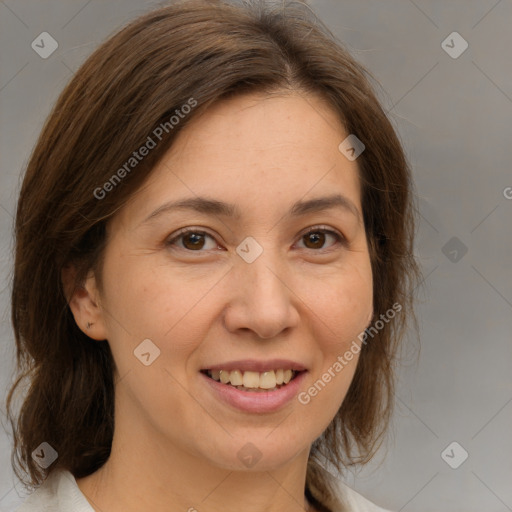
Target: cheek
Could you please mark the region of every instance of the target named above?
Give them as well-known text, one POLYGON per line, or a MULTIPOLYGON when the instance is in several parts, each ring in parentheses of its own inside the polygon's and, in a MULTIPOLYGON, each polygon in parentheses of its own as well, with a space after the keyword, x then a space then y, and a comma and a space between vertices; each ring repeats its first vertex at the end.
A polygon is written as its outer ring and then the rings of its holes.
POLYGON ((113 328, 118 329, 119 325, 138 338, 143 337, 154 338, 163 342, 187 317, 188 313, 203 299, 214 282, 212 276, 197 276, 193 279, 186 279, 182 268, 157 263, 151 254, 146 257, 136 254, 122 256, 120 250, 118 255, 113 255, 110 262, 105 262, 105 275, 109 275, 105 285, 107 292, 105 307, 107 311, 106 319, 113 328))
POLYGON ((369 259, 361 258, 358 262, 346 265, 341 269, 322 278, 316 285, 317 292, 313 294, 311 286, 305 297, 304 302, 311 308, 318 320, 316 324, 317 328, 316 339, 321 342, 323 351, 331 355, 344 352, 346 345, 350 345, 366 328, 371 319, 373 311, 373 287, 371 270, 369 259))
MULTIPOLYGON (((105 289, 106 294, 102 303, 109 344, 111 348, 119 375, 123 376, 130 371, 146 370, 142 378, 148 373, 147 368, 160 368, 163 362, 167 368, 167 360, 176 361, 194 349, 193 342, 195 335, 184 336, 182 324, 187 323, 188 316, 208 290, 208 282, 187 285, 181 281, 179 271, 149 264, 150 256, 147 257, 147 266, 143 262, 144 258, 139 255, 132 256, 120 251, 104 261, 105 289), (137 358, 137 349, 145 340, 150 340, 154 347, 146 342, 151 352, 158 355, 151 367, 144 366, 137 358)), ((201 328, 197 322, 189 326, 193 331, 201 328)))
POLYGON ((345 271, 337 273, 322 283, 322 293, 310 294, 308 300, 311 307, 314 327, 312 338, 316 355, 314 369, 308 380, 307 387, 298 397, 300 403, 309 408, 311 420, 316 426, 319 436, 338 412, 350 386, 358 363, 361 344, 361 336, 371 319, 373 306, 373 292, 370 266, 363 264, 346 266, 345 271))

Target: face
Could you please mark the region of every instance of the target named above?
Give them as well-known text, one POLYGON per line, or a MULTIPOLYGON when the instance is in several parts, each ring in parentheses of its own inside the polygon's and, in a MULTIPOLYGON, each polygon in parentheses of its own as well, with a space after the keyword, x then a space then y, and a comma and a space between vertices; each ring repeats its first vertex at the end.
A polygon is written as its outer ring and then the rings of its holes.
POLYGON ((331 422, 346 395, 358 361, 359 336, 372 317, 372 279, 369 252, 363 223, 357 161, 349 161, 337 148, 347 136, 335 114, 318 97, 292 94, 272 97, 248 95, 219 103, 188 125, 141 189, 109 224, 109 237, 104 260, 104 290, 99 294, 92 276, 87 283, 98 309, 74 307, 75 316, 90 315, 83 322, 95 322, 87 335, 108 340, 117 367, 116 432, 138 429, 146 440, 153 440, 222 468, 249 468, 245 454, 261 456, 257 469, 278 467, 306 450, 331 422), (179 208, 160 208, 169 202, 193 200, 179 208), (290 383, 278 383, 294 369, 290 383), (259 387, 250 391, 233 386, 259 387), (350 350, 352 358, 343 357, 350 350))

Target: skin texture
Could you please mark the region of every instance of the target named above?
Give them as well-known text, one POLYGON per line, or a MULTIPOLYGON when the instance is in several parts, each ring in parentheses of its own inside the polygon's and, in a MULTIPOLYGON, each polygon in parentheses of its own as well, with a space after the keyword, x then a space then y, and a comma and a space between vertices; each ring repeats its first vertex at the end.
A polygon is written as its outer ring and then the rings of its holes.
POLYGON ((218 103, 188 125, 141 189, 109 224, 104 271, 104 294, 100 294, 93 273, 69 302, 77 324, 93 339, 109 341, 116 365, 115 431, 110 459, 99 471, 76 482, 95 510, 113 512, 207 510, 211 512, 256 512, 299 511, 306 507, 304 492, 307 461, 311 444, 325 430, 343 402, 357 365, 357 355, 306 406, 295 398, 279 411, 263 414, 245 413, 218 400, 198 371, 229 360, 285 358, 300 362, 309 369, 300 391, 306 391, 348 348, 369 323, 372 315, 372 273, 363 222, 346 209, 336 208, 287 218, 293 202, 341 193, 353 202, 362 217, 357 161, 350 162, 337 148, 347 135, 334 112, 317 96, 289 92, 271 96, 251 94, 218 103), (186 210, 163 214, 143 225, 144 218, 166 201, 201 196, 236 204, 242 213, 238 219, 186 210), (250 235, 263 247, 263 254, 249 264, 235 252, 238 245, 250 235), (144 366, 133 354, 143 339, 151 339, 161 354, 150 366, 144 366), (255 445, 262 456, 258 463, 247 469, 236 454, 248 441, 255 445), (187 237, 165 244, 183 227, 192 227, 209 232, 195 247, 187 237), (333 235, 303 236, 318 225, 342 234, 348 243, 339 243, 333 235))

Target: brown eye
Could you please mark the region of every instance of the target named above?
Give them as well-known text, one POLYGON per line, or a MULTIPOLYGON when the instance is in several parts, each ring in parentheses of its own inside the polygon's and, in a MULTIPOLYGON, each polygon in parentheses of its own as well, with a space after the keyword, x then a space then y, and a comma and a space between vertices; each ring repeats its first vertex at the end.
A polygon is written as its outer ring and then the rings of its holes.
POLYGON ((304 238, 306 247, 313 249, 317 249, 322 248, 325 242, 325 233, 317 232, 311 232, 302 237, 304 238))
POLYGON ((199 230, 190 229, 188 230, 184 230, 178 233, 178 234, 167 241, 167 245, 192 252, 204 252, 210 249, 214 249, 218 247, 211 235, 203 231, 199 230), (207 245, 207 239, 211 240, 209 248, 207 245))
POLYGON ((325 245, 329 238, 329 237, 334 238, 335 243, 331 243, 331 246, 336 244, 336 242, 341 243, 345 243, 345 239, 339 234, 331 230, 323 229, 314 229, 305 234, 301 238, 301 240, 304 241, 305 248, 309 249, 318 250, 325 249, 324 245, 325 245))
POLYGON ((199 233, 188 233, 182 237, 184 247, 191 250, 202 249, 205 243, 204 239, 204 235, 199 233))

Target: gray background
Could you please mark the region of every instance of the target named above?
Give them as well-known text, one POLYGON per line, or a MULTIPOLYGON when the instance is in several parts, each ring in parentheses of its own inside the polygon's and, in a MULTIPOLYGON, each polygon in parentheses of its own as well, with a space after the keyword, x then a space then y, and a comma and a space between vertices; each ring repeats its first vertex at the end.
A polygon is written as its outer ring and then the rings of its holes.
MULTIPOLYGON (((418 305, 421 333, 421 351, 416 362, 412 335, 410 352, 399 375, 394 426, 387 446, 370 466, 346 476, 348 483, 380 505, 399 512, 472 511, 500 512, 512 509, 512 381, 511 377, 512 279, 512 198, 511 151, 512 119, 512 4, 511 0, 459 1, 431 0, 311 0, 310 5, 383 86, 378 93, 400 134, 414 171, 421 217, 416 253, 421 262, 425 278, 418 305), (454 60, 440 44, 455 30, 470 44, 467 50, 454 60), (464 448, 470 456, 455 470, 440 457, 444 449, 455 440, 461 447, 448 452, 450 462, 457 462, 464 448), (468 250, 461 259, 462 243, 468 250)), ((139 0, 33 0, 0 0, 0 100, 1 104, 0 237, 1 320, 0 387, 5 391, 12 378, 14 347, 9 308, 12 239, 11 230, 20 176, 43 122, 57 96, 79 65, 102 40, 129 20, 158 4, 139 0), (47 59, 40 58, 30 44, 44 30, 58 40, 59 48, 47 59)), ((0 510, 11 511, 26 495, 10 469, 10 434, 0 431, 0 510)), ((5 411, 2 406, 2 422, 7 430, 5 411)), ((459 42, 447 42, 457 50, 459 42)))

